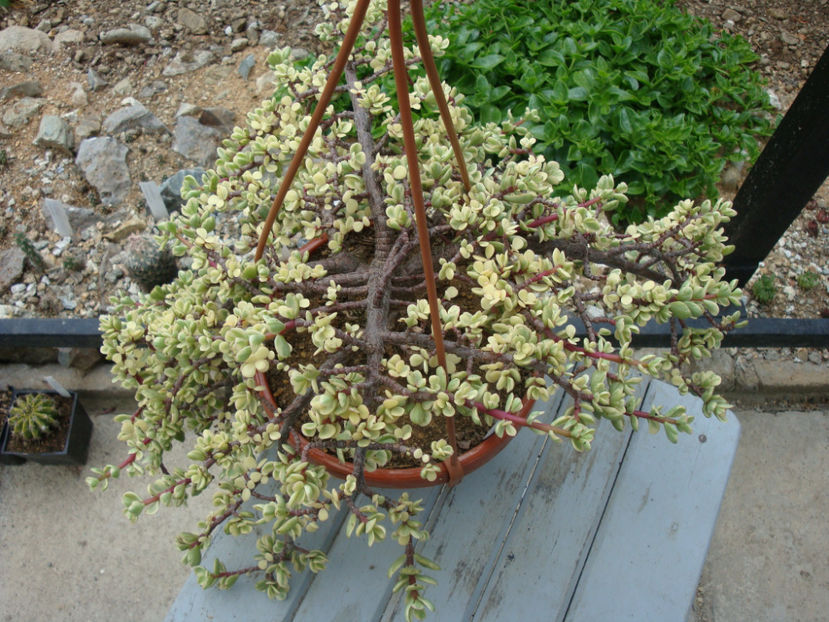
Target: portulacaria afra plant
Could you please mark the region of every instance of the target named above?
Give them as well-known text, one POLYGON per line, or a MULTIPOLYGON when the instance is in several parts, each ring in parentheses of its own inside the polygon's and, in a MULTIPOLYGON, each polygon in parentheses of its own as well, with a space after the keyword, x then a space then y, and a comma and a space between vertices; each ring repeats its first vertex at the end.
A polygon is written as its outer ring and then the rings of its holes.
MULTIPOLYGON (((270 54, 277 90, 223 143, 215 169, 184 184, 185 207, 163 229, 163 242, 192 263, 173 281, 137 299, 122 297, 102 323, 105 353, 114 363, 117 380, 135 392, 140 409, 121 418, 121 437, 131 452, 123 463, 96 470, 89 484, 99 488, 121 472, 153 475, 148 495, 126 494, 125 511, 133 519, 162 505, 180 505, 211 486, 215 508, 193 532, 179 535, 178 546, 204 586, 228 587, 242 574, 260 574, 258 586, 272 597, 285 597, 293 570, 324 568, 325 554, 303 547, 303 538, 342 506, 350 513, 348 532, 372 542, 392 536, 405 550, 394 567, 412 617, 430 607, 422 589, 430 562, 415 553, 415 542, 427 535, 417 517, 421 501, 407 494, 392 498, 374 492, 368 482, 377 468, 416 467, 425 481, 440 480, 458 453, 487 434, 512 437, 522 426, 588 450, 599 418, 620 429, 643 421, 672 439, 690 430, 691 418, 679 407, 666 412, 641 412, 634 394, 642 373, 655 376, 702 397, 706 414, 722 417, 727 406, 714 392, 719 380, 713 373, 685 373, 685 362, 707 356, 737 318, 714 319, 721 307, 737 302, 740 293, 715 265, 728 251, 720 227, 733 213, 729 204, 680 202, 666 218, 615 231, 605 216, 626 201, 625 188, 606 175, 594 189, 578 189, 570 196, 555 195, 563 176, 558 165, 532 154, 533 138, 522 129, 523 119, 475 127, 454 89, 444 88, 468 173, 467 189, 426 79, 411 84, 411 106, 433 268, 424 270, 401 118, 392 84, 392 50, 381 5, 371 2, 362 31, 329 107, 266 238, 261 258, 255 252, 271 204, 309 121, 333 60, 324 56, 297 66, 287 48, 270 54), (244 535, 263 522, 272 525, 249 568, 201 567, 202 553, 217 530, 244 535), (630 341, 641 325, 653 319, 670 324, 674 343, 663 355, 637 356, 630 341), (544 422, 525 408, 530 400, 548 400, 556 390, 571 396, 573 405, 556 421, 544 422), (320 450, 349 465, 346 479, 336 480, 310 458, 320 450), (190 443, 189 466, 167 468, 164 453, 181 441, 190 443), (445 353, 438 357, 433 329, 437 319, 445 353), (440 317, 431 314, 428 288, 433 283, 440 317), (687 328, 688 318, 706 318, 706 328, 687 328)), ((318 28, 324 38, 346 30, 348 9, 327 6, 331 20, 318 28)), ((446 42, 433 37, 432 48, 441 50, 446 42)), ((408 49, 407 63, 419 61, 414 50, 408 49)))

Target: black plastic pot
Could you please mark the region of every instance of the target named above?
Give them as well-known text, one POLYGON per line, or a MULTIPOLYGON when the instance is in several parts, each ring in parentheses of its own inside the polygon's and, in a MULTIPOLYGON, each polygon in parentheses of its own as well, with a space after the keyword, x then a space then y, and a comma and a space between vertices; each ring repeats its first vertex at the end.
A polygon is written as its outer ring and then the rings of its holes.
MULTIPOLYGON (((80 401, 76 392, 70 391, 72 401, 69 425, 66 436, 66 441, 62 450, 44 453, 31 453, 8 451, 7 446, 11 432, 8 422, 4 425, 0 439, 0 464, 20 464, 29 459, 44 465, 82 465, 86 463, 89 445, 93 427, 92 422, 80 401)), ((42 393, 60 398, 57 392, 25 390, 14 390, 11 403, 13 405, 18 395, 33 393, 42 393)))

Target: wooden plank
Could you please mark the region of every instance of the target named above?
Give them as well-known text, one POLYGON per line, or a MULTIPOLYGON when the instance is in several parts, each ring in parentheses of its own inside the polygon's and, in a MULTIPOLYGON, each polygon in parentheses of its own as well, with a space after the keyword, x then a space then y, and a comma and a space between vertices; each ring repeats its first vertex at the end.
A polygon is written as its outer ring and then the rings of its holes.
MULTIPOLYGON (((313 579, 294 616, 280 619, 284 622, 299 621, 353 622, 373 620, 377 618, 391 596, 392 584, 387 575, 387 571, 392 562, 400 556, 403 551, 402 547, 390 537, 393 526, 387 523, 387 538, 368 548, 365 537, 347 536, 344 524, 339 531, 328 555, 329 561, 327 568, 313 579)), ((424 499, 424 513, 427 517, 441 495, 443 487, 437 487, 412 491, 410 495, 424 499)), ((387 494, 392 498, 398 497, 401 491, 377 490, 382 494, 387 494)), ((362 503, 369 502, 363 498, 362 503)))
MULTIPOLYGON (((465 619, 496 621, 507 619, 532 620, 541 617, 545 620, 561 620, 571 597, 595 532, 629 442, 630 430, 619 432, 606 421, 600 421, 591 452, 577 453, 570 445, 561 446, 548 441, 543 459, 534 475, 524 504, 499 555, 496 566, 479 603, 470 603, 465 619)), ((648 384, 646 379, 637 389, 640 397, 645 395, 648 384)))
MULTIPOLYGON (((439 583, 427 589, 426 596, 436 604, 437 610, 429 619, 437 621, 443 620, 455 622, 462 619, 470 601, 476 600, 491 573, 499 550, 519 509, 539 459, 547 437, 522 431, 498 457, 481 469, 467 476, 460 486, 450 489, 430 520, 430 539, 418 547, 420 553, 441 565, 441 570, 427 572, 439 583)), ((381 620, 404 620, 402 599, 398 596, 389 603, 381 620)), ((552 421, 564 409, 561 391, 546 406, 545 421, 552 421)))
MULTIPOLYGON (((205 590, 199 586, 193 573, 191 573, 165 618, 165 622, 202 622, 206 620, 214 620, 224 622, 271 622, 290 618, 296 610, 315 575, 307 570, 291 578, 292 588, 286 601, 270 600, 263 592, 256 590, 255 583, 259 580, 243 575, 230 590, 209 589, 205 590)), ((222 531, 215 535, 201 564, 211 569, 217 557, 231 570, 254 565, 254 557, 257 553, 256 540, 262 535, 270 533, 272 527, 268 524, 258 526, 250 534, 232 537, 222 531)), ((303 538, 303 545, 309 548, 328 551, 343 523, 346 514, 344 510, 334 514, 316 533, 308 534, 303 538)), ((271 481, 270 492, 263 485, 261 494, 272 494, 276 486, 271 481)), ((258 501, 250 500, 246 506, 258 501)))
POLYGON ((679 396, 675 388, 663 383, 652 382, 647 402, 669 406, 682 403, 690 413, 700 415, 695 421, 693 435, 681 435, 677 445, 670 444, 663 434, 649 435, 644 430, 634 435, 619 474, 565 619, 577 622, 615 620, 684 620, 691 606, 725 489, 739 436, 739 421, 729 411, 727 423, 701 417, 699 399, 691 396, 679 396))

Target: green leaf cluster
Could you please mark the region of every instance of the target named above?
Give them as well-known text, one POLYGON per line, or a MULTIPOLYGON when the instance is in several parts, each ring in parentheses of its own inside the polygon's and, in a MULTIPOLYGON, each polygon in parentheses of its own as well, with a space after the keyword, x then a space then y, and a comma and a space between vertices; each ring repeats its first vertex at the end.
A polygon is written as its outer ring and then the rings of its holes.
POLYGON ((713 30, 711 24, 682 13, 670 3, 653 0, 478 0, 468 3, 437 1, 428 10, 429 32, 448 38, 451 43, 437 63, 442 78, 466 96, 464 102, 481 123, 503 121, 508 110, 520 118, 528 107, 538 113, 526 122, 538 142, 535 150, 560 163, 567 179, 561 190, 594 186, 602 174, 610 174, 627 184, 632 201, 620 209, 615 218, 621 222, 640 222, 646 215, 661 216, 676 199, 684 197, 717 196, 715 185, 727 160, 754 159, 758 153, 757 139, 771 134, 770 105, 758 73, 751 68, 757 58, 744 38, 713 30))

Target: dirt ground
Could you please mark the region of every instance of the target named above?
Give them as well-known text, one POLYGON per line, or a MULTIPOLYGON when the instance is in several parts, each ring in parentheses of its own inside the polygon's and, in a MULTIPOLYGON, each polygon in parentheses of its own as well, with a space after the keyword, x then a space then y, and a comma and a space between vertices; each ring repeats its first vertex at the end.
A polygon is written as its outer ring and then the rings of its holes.
MULTIPOLYGON (((77 206, 90 207, 103 217, 115 218, 116 226, 133 218, 147 219, 137 181, 158 181, 191 163, 172 150, 170 134, 127 134, 132 190, 120 212, 112 217, 70 157, 32 145, 42 113, 67 117, 76 125, 89 120, 98 122, 122 106, 125 98, 138 97, 169 129, 175 125, 176 112, 183 103, 201 106, 221 106, 234 112, 237 125, 270 90, 264 61, 270 49, 257 43, 259 35, 267 29, 278 34, 278 44, 313 53, 321 51, 312 31, 321 14, 316 0, 172 0, 168 1, 60 0, 54 2, 23 0, 0 12, 0 29, 16 24, 39 29, 54 39, 70 30, 80 32, 79 40, 65 44, 51 55, 36 54, 31 68, 23 73, 0 70, 0 85, 32 80, 43 85, 44 106, 22 127, 0 129, 0 146, 8 160, 0 166, 0 211, 0 252, 14 246, 13 233, 21 231, 40 243, 47 266, 45 276, 28 271, 23 280, 38 291, 26 300, 24 312, 44 316, 94 316, 106 310, 107 297, 125 281, 102 278, 109 269, 106 240, 100 234, 77 243, 90 260, 81 272, 65 269, 63 258, 51 253, 60 238, 40 205, 46 196, 77 206), (101 43, 100 34, 132 24, 148 25, 154 37, 149 44, 131 47, 101 43), (202 69, 167 77, 162 71, 177 54, 190 55, 211 49, 215 60, 202 69), (52 286, 74 291, 79 304, 75 309, 62 308, 51 293, 52 286), (236 67, 250 53, 257 62, 248 80, 241 78, 236 67), (93 70, 109 85, 98 90, 89 90, 88 70, 93 70)), ((679 0, 676 4, 695 15, 711 20, 716 27, 745 36, 762 59, 756 64, 785 111, 822 54, 829 30, 829 0, 679 0)), ((825 310, 829 286, 829 227, 821 221, 829 204, 829 186, 824 186, 809 210, 804 211, 759 271, 777 275, 778 294, 769 306, 749 305, 754 314, 782 317, 816 317, 825 310), (796 278, 808 270, 816 273, 820 284, 808 291, 798 286, 796 278)), ((0 101, 0 113, 12 104, 0 101)))

